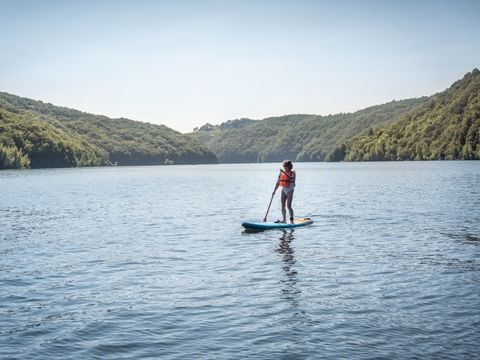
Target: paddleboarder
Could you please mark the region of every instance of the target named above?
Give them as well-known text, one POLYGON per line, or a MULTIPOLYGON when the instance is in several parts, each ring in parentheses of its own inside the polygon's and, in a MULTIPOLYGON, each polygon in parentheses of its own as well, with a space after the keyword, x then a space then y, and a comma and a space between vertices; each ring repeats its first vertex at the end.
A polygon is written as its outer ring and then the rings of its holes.
POLYGON ((295 171, 293 169, 293 163, 289 160, 285 160, 282 165, 284 168, 280 170, 280 173, 274 190, 272 196, 273 197, 279 187, 282 187, 281 194, 281 203, 282 219, 282 223, 286 223, 286 212, 288 208, 290 219, 290 223, 294 224, 294 211, 292 207, 296 175, 295 171))

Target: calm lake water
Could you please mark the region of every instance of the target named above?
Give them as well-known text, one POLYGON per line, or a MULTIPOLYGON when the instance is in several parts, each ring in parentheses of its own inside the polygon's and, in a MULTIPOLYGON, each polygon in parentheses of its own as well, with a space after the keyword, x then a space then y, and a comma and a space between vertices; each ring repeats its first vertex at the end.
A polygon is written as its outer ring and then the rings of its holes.
MULTIPOLYGON (((241 221, 263 219, 280 164, 138 167, 13 171, 0 171, 0 359, 132 359, 151 358, 174 359, 332 359, 409 358, 468 359, 480 357, 480 162, 406 162, 398 163, 295 163, 298 178, 294 204, 297 216, 312 216, 314 225, 287 232, 276 230, 251 235, 242 232, 241 221)), ((270 221, 280 217, 278 195, 269 214, 270 221)))

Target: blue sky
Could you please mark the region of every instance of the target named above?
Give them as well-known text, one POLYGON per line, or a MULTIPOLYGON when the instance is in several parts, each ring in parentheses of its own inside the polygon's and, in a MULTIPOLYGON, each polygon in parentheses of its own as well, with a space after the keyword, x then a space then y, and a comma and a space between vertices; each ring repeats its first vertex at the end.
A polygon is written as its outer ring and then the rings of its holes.
POLYGON ((279 115, 304 113, 326 115, 341 112, 349 112, 390 101, 429 95, 443 90, 480 64, 480 1, 364 0, 311 1, 293 0, 156 1, 72 0, 68 1, 0 0, 0 91, 93 113, 163 124, 184 133, 208 122, 215 124, 231 119, 246 117, 257 119, 279 115))

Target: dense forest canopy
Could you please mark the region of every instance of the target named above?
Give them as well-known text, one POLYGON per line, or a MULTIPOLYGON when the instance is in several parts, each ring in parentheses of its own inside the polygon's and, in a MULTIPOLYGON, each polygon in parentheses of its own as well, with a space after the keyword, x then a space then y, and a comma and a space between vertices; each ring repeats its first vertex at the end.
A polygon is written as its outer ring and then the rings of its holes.
POLYGON ((480 159, 480 71, 475 69, 446 90, 433 96, 391 102, 355 112, 324 116, 299 114, 255 120, 244 118, 225 122, 219 125, 206 124, 190 134, 184 135, 165 126, 139 122, 126 119, 113 119, 53 105, 0 92, 0 169, 11 168, 67 167, 109 165, 139 165, 232 162, 257 162, 280 161, 288 158, 297 161, 367 161, 400 160, 475 159, 480 159))
POLYGON ((430 98, 426 103, 413 109, 399 117, 389 125, 374 130, 367 135, 356 137, 346 142, 343 147, 344 159, 348 161, 389 160, 454 160, 458 159, 473 160, 480 160, 480 72, 477 68, 470 73, 466 74, 463 79, 456 82, 447 90, 430 98))
POLYGON ((18 168, 29 167, 36 168, 111 165, 145 165, 199 163, 217 163, 215 154, 197 141, 165 126, 139 122, 127 119, 112 119, 105 116, 94 115, 0 92, 0 168, 18 168))
POLYGON ((309 115, 291 115, 255 121, 250 119, 231 120, 220 125, 215 126, 207 124, 197 129, 190 135, 210 147, 217 155, 221 162, 252 162, 281 161, 286 158, 298 161, 345 161, 392 160, 476 159, 480 159, 479 133, 480 129, 480 73, 477 68, 443 92, 429 97, 399 101, 371 107, 352 113, 325 116, 309 115))
POLYGON ((395 101, 383 105, 375 106, 353 113, 344 113, 326 116, 312 115, 290 115, 265 119, 256 121, 248 119, 231 120, 220 125, 214 126, 210 124, 206 124, 189 135, 210 147, 216 154, 221 162, 258 162, 281 161, 287 158, 298 161, 318 161, 331 160, 335 155, 335 148, 340 146, 348 139, 359 134, 366 133, 373 127, 386 124, 398 116, 427 101, 426 96, 425 98, 395 101))

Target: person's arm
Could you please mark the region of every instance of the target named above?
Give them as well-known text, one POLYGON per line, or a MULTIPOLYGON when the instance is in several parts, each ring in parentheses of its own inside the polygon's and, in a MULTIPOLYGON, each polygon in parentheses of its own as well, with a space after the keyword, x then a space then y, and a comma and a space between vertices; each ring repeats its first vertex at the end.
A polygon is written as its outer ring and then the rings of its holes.
POLYGON ((274 190, 272 194, 275 194, 279 186, 281 173, 284 171, 281 169, 280 168, 280 173, 277 179, 277 180, 274 190))
POLYGON ((280 178, 280 176, 279 176, 276 183, 274 190, 272 195, 275 194, 279 186, 280 178))

